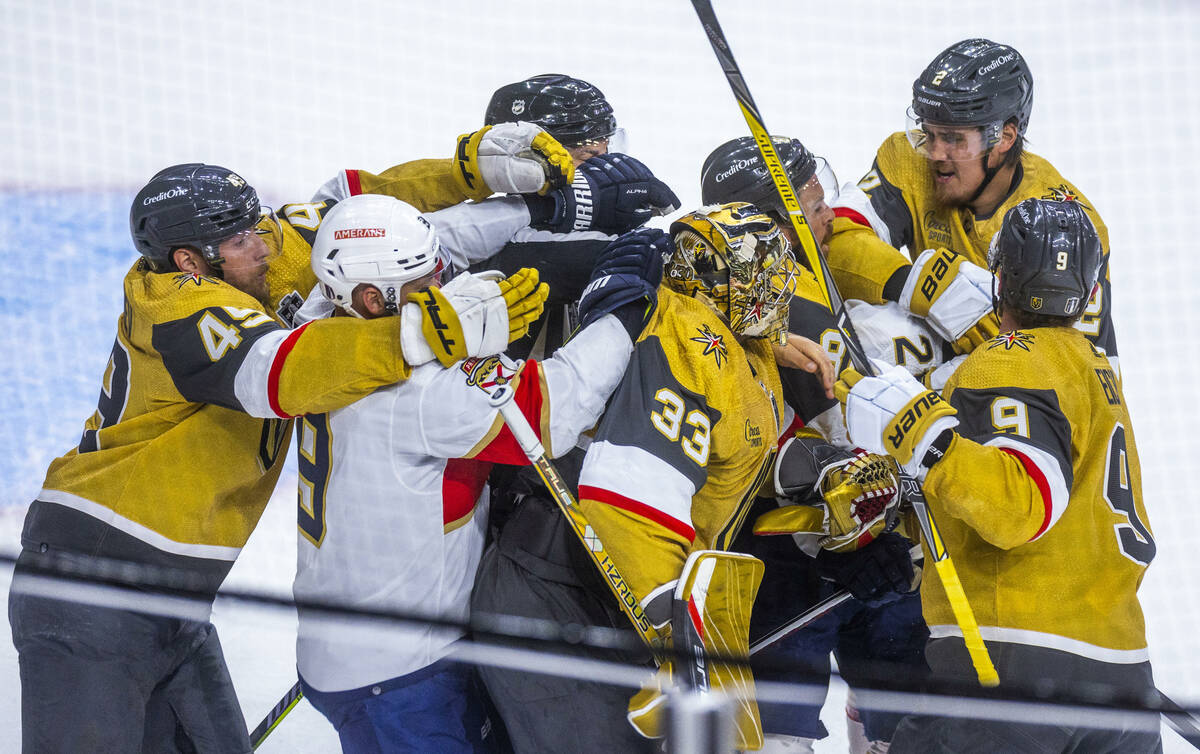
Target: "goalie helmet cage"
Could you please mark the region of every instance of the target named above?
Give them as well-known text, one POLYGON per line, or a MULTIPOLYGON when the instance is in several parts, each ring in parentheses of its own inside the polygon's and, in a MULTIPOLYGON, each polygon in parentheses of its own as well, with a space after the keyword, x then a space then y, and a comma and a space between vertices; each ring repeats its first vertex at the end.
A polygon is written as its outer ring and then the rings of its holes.
MULTIPOLYGON (((674 188, 686 211, 699 207, 703 156, 746 131, 687 2, 680 0, 609 0, 600 14, 589 4, 554 6, 555 44, 523 45, 548 14, 545 0, 416 4, 366 0, 341 13, 313 0, 229 6, 128 0, 8 3, 0 54, 0 165, 4 166, 0 263, 7 279, 0 305, 4 431, 0 433, 0 550, 14 554, 26 505, 38 494, 48 464, 75 444, 95 407, 122 304, 122 278, 137 257, 127 222, 133 196, 150 175, 170 165, 195 161, 227 166, 256 188, 265 206, 304 201, 340 168, 383 169, 405 158, 449 158, 456 136, 478 127, 493 90, 546 71, 582 78, 604 91, 634 153, 674 188)), ((919 14, 904 4, 859 0, 831 3, 713 0, 768 125, 828 159, 842 182, 859 180, 885 137, 903 129, 914 81, 936 54, 960 40, 983 36, 1019 50, 1037 82, 1026 148, 1046 157, 1088 196, 1109 228, 1114 311, 1127 397, 1141 450, 1144 493, 1159 549, 1140 589, 1157 684, 1186 708, 1200 703, 1200 567, 1193 554, 1200 509, 1178 459, 1200 457, 1200 402, 1194 400, 1200 353, 1186 338, 1200 326, 1193 288, 1200 275, 1190 198, 1200 161, 1189 125, 1200 111, 1200 88, 1186 85, 1200 68, 1200 5, 1183 0, 1136 3, 1102 0, 1053 5, 1035 0, 959 0, 950 14, 919 14)), ((274 616, 257 626, 250 608, 234 603, 214 615, 243 708, 255 718, 267 712, 294 681, 294 627, 274 616)), ((228 584, 288 592, 294 567, 295 477, 287 473, 228 584)), ((307 702, 298 704, 262 751, 333 749, 337 735, 307 702)), ((16 665, 11 643, 2 642, 1 676, 14 691, 0 707, 0 722, 19 725, 16 665)), ((840 722, 827 720, 835 740, 843 733, 840 722)), ((1165 733, 1166 749, 1182 742, 1165 733)))

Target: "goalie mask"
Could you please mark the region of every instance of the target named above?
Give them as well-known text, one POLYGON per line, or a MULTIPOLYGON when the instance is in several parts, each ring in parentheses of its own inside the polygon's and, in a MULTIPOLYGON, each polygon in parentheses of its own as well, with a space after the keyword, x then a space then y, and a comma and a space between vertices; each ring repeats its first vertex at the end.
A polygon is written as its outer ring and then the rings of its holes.
POLYGON ((672 224, 673 250, 664 267, 664 283, 677 292, 704 300, 723 315, 733 333, 747 337, 768 337, 782 343, 786 336, 789 301, 795 289, 797 265, 788 242, 774 221, 752 204, 735 202, 723 205, 706 207, 686 215, 672 224))
POLYGON ((1031 314, 1075 318, 1081 315, 1098 278, 1102 255, 1100 240, 1093 224, 1079 203, 1030 198, 1021 202, 1006 213, 1000 230, 993 238, 989 251, 989 267, 998 278, 994 299, 997 310, 1002 305, 1031 314))
POLYGON ((363 283, 373 285, 382 292, 388 313, 395 313, 403 303, 399 300, 401 288, 405 283, 423 278, 441 270, 444 266, 441 248, 434 229, 415 207, 389 196, 365 194, 351 197, 337 204, 324 218, 312 247, 311 263, 322 293, 326 298, 353 316, 362 316, 352 308, 354 289, 363 283))

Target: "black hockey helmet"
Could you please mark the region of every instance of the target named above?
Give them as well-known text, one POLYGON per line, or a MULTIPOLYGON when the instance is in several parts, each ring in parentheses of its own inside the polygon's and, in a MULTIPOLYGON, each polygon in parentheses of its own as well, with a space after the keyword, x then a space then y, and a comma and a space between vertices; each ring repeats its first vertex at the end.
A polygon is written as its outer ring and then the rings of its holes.
POLYGON ((495 91, 487 107, 484 121, 485 125, 518 121, 532 122, 542 127, 566 147, 577 146, 585 142, 610 136, 616 131, 617 125, 612 108, 600 90, 586 81, 559 74, 544 74, 503 86, 495 91))
MULTIPOLYGON (((757 145, 752 137, 741 137, 726 142, 718 147, 706 158, 701 171, 702 200, 705 205, 722 204, 737 201, 752 203, 764 211, 771 210, 786 218, 787 211, 763 162, 757 145)), ((772 135, 774 146, 793 186, 797 192, 816 174, 818 168, 817 159, 799 140, 772 135)))
POLYGON ((993 239, 989 253, 989 266, 994 273, 1001 271, 998 301, 1016 310, 1042 315, 1074 318, 1081 314, 1097 281, 1101 263, 1101 245, 1096 229, 1080 204, 1074 201, 1058 201, 1031 198, 1023 201, 1006 213, 1000 230, 993 239))
POLYGON ((917 120, 948 126, 979 126, 989 130, 987 134, 989 145, 994 145, 1005 122, 1015 118, 1018 134, 1023 136, 1029 123, 1033 100, 1033 79, 1026 62, 1014 48, 985 39, 967 39, 954 44, 941 53, 930 63, 913 84, 912 114, 917 120))
POLYGON ((242 231, 255 227, 262 215, 260 202, 255 189, 233 171, 219 166, 200 163, 188 163, 169 167, 156 174, 136 195, 130 211, 130 229, 135 246, 154 271, 162 272, 174 269, 170 254, 174 248, 187 247, 198 251, 213 265, 219 267, 220 259, 218 248, 221 242, 242 231))

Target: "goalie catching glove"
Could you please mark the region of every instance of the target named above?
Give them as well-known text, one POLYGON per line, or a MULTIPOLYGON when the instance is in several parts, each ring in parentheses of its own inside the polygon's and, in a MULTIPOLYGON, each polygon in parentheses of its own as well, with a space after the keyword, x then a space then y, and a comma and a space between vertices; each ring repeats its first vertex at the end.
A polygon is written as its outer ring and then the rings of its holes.
POLYGON ((762 515, 755 522, 753 531, 757 535, 772 535, 806 533, 817 536, 816 543, 822 549, 839 552, 849 552, 865 545, 888 529, 894 521, 899 500, 899 485, 894 461, 887 456, 862 452, 853 454, 827 444, 823 440, 807 437, 793 437, 786 442, 777 457, 775 471, 776 494, 802 503, 786 505, 762 515))
POLYGON ((495 193, 544 194, 558 187, 569 186, 574 176, 574 163, 566 149, 548 133, 535 124, 524 122, 496 124, 459 137, 455 155, 454 179, 458 187, 467 198, 479 201, 495 193))
POLYGON ((401 344, 405 361, 414 367, 435 359, 447 367, 468 357, 487 356, 503 352, 510 342, 525 335, 531 324, 540 316, 548 295, 548 285, 539 282, 537 270, 525 267, 505 279, 497 272, 463 273, 441 288, 431 287, 410 295, 401 313, 401 344))
POLYGON ((929 467, 941 459, 953 436, 953 428, 958 425, 957 412, 938 393, 928 390, 903 367, 891 366, 876 360, 874 364, 879 374, 866 378, 853 368, 844 370, 834 388, 837 399, 843 404, 849 436, 853 443, 874 453, 885 453, 896 459, 907 474, 923 481, 929 467))
POLYGON ((960 254, 942 248, 926 250, 916 259, 906 278, 899 300, 901 307, 922 318, 941 337, 952 344, 958 354, 968 353, 980 344, 996 336, 999 330, 999 321, 993 312, 992 273, 968 261, 960 254))

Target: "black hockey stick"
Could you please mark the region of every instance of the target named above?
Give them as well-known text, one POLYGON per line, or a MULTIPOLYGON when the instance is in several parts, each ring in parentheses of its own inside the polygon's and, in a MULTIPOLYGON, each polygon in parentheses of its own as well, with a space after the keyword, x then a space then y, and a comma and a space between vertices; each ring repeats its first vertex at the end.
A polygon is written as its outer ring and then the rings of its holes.
MULTIPOLYGON (((785 169, 778 157, 772 140, 735 60, 709 0, 691 0, 696 12, 759 149, 764 163, 787 210, 793 228, 826 299, 826 303, 835 314, 853 365, 863 375, 875 375, 875 370, 866 357, 845 309, 844 302, 839 293, 785 169)), ((955 568, 926 502, 919 483, 914 478, 901 474, 901 493, 917 515, 926 542, 981 684, 995 687, 999 680, 955 568)))
POLYGON ((298 680, 293 687, 286 693, 250 734, 252 749, 257 750, 262 743, 284 718, 299 702, 303 697, 303 692, 298 680))

